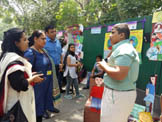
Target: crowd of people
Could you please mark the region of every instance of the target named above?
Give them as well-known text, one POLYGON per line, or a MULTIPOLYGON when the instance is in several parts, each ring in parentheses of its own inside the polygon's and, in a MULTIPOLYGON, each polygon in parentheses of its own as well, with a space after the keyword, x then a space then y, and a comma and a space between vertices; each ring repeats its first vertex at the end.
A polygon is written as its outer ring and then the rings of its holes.
MULTIPOLYGON (((32 34, 27 40, 27 38, 24 31, 18 28, 14 28, 10 29, 4 33, 4 37, 2 45, 2 53, 0 57, 0 103, 0 116, 3 121, 5 112, 6 117, 10 111, 15 105, 18 101, 20 103, 19 105, 22 109, 24 115, 24 119, 29 122, 42 122, 42 118, 49 118, 52 113, 59 113, 60 111, 54 106, 53 102, 57 102, 60 98, 60 94, 64 92, 62 88, 64 79, 66 82, 66 89, 64 99, 73 99, 73 97, 70 93, 71 86, 75 88, 75 98, 85 97, 79 91, 78 73, 76 73, 77 67, 81 67, 81 63, 77 59, 75 52, 75 44, 70 43, 66 51, 62 50, 62 47, 67 44, 63 40, 61 41, 56 38, 56 27, 50 25, 46 27, 44 31, 39 30, 35 30, 32 34)), ((104 79, 104 89, 101 104, 101 122, 126 122, 135 102, 136 96, 136 88, 135 81, 137 80, 139 68, 139 59, 138 54, 134 48, 129 42, 130 31, 127 24, 120 24, 113 26, 112 31, 110 38, 112 46, 112 51, 105 62, 100 55, 96 56, 96 62, 93 68, 91 73, 88 73, 88 81, 85 89, 89 88, 89 77, 99 77, 104 79), (130 98, 128 102, 126 98, 130 98)), ((20 115, 14 115, 16 119, 20 115)))
MULTIPOLYGON (((3 116, 7 116, 11 109, 16 106, 17 108, 17 102, 19 107, 21 107, 24 115, 24 120, 27 120, 29 122, 42 122, 42 118, 50 118, 52 113, 59 113, 60 111, 52 104, 56 102, 61 98, 60 94, 64 92, 62 86, 63 76, 66 77, 66 82, 67 82, 65 98, 69 99, 68 94, 69 96, 69 90, 72 85, 74 85, 76 92, 76 98, 83 97, 83 95, 79 93, 78 82, 77 78, 78 78, 77 74, 75 73, 76 69, 80 64, 77 60, 75 56, 75 44, 69 44, 69 47, 66 53, 62 53, 62 45, 64 41, 61 41, 56 38, 56 28, 52 25, 50 25, 45 28, 45 31, 37 30, 34 31, 28 39, 25 34, 25 33, 22 29, 18 28, 14 28, 10 29, 4 33, 4 37, 2 45, 2 53, 0 58, 2 67, 0 67, 1 74, 0 85, 0 112, 1 120, 8 119, 3 116), (64 67, 64 75, 62 73, 64 67)), ((14 114, 14 118, 17 119, 19 115, 14 114)), ((20 119, 15 121, 21 121, 20 119)))

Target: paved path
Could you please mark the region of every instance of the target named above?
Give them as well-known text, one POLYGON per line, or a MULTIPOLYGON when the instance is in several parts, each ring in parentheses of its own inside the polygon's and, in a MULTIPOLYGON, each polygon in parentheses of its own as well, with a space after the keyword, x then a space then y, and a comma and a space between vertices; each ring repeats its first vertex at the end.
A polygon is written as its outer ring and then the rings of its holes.
POLYGON ((83 90, 83 88, 82 90, 83 86, 84 85, 80 84, 80 92, 86 96, 84 98, 80 98, 78 99, 74 98, 71 100, 64 99, 64 93, 62 96, 62 103, 56 107, 59 108, 60 112, 60 113, 54 115, 54 117, 50 119, 43 120, 43 122, 83 122, 83 115, 84 109, 84 105, 87 99, 88 94, 89 96, 89 91, 87 90, 83 90))
MULTIPOLYGON (((76 99, 75 98, 71 100, 64 99, 64 93, 62 96, 62 103, 56 107, 59 108, 60 112, 61 113, 55 114, 55 116, 53 118, 49 119, 43 120, 43 122, 83 122, 83 118, 84 106, 85 103, 89 94, 89 90, 85 90, 81 89, 84 87, 82 86, 84 85, 80 84, 80 92, 86 96, 84 98, 76 99)), ((143 94, 138 90, 137 89, 138 96, 139 94, 139 92, 141 96, 143 94)), ((139 99, 141 99, 140 97, 139 99)), ((159 99, 158 101, 160 101, 159 99)), ((159 120, 158 122, 160 122, 159 120)))

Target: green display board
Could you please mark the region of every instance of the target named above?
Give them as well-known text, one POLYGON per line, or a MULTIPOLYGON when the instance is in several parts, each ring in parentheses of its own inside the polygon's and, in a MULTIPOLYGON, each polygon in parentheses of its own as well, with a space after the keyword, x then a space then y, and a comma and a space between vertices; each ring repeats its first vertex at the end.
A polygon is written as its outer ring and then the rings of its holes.
MULTIPOLYGON (((147 82, 148 83, 150 75, 157 74, 158 76, 157 82, 156 85, 156 94, 159 94, 159 96, 162 92, 162 71, 162 62, 158 61, 149 61, 147 57, 146 56, 146 52, 150 45, 150 41, 151 40, 147 39, 147 43, 144 38, 143 44, 141 56, 142 58, 142 63, 140 66, 139 76, 137 82, 137 88, 145 90, 146 86, 147 82)), ((100 54, 103 55, 104 48, 104 44, 105 34, 107 31, 107 27, 105 26, 106 27, 102 27, 101 34, 91 34, 91 29, 84 30, 83 36, 84 36, 83 46, 84 56, 83 62, 86 68, 90 71, 91 71, 95 62, 95 60, 96 56, 100 54)), ((142 22, 144 19, 146 20, 144 24, 144 37, 146 34, 151 36, 152 28, 152 16, 143 16, 145 17, 138 18, 134 18, 123 21, 120 21, 123 22, 134 21, 138 21, 137 28, 138 29, 143 29, 142 22)), ((106 24, 107 26, 110 25, 114 24, 119 23, 119 22, 116 22, 112 23, 106 24)), ((98 26, 100 25, 93 25, 95 26, 91 26, 91 27, 98 26)))

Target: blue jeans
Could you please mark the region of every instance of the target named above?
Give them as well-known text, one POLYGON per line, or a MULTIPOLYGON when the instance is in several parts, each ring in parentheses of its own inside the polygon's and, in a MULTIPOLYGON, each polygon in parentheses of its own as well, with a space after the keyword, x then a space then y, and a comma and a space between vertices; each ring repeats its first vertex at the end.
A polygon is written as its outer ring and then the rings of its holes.
POLYGON ((66 76, 67 85, 66 83, 66 93, 64 94, 69 95, 70 87, 70 86, 74 85, 74 87, 76 91, 76 95, 77 95, 81 94, 79 93, 78 80, 77 78, 71 78, 69 74, 66 76))

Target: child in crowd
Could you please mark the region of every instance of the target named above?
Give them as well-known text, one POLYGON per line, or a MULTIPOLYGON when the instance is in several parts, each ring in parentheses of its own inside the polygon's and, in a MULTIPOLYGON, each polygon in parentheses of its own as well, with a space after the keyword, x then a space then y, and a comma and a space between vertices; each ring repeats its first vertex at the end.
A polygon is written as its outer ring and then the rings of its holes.
POLYGON ((100 62, 102 60, 102 56, 101 55, 97 55, 99 56, 96 56, 96 61, 93 68, 91 72, 88 72, 87 78, 88 76, 87 81, 86 87, 82 88, 85 89, 89 89, 89 86, 90 82, 89 84, 90 80, 90 77, 99 76, 103 76, 103 72, 104 73, 102 69, 101 70, 99 66, 98 68, 97 62, 100 62))
POLYGON ((64 77, 66 77, 67 84, 66 87, 66 92, 64 97, 67 99, 72 99, 72 97, 69 93, 70 88, 71 84, 75 84, 74 85, 76 92, 76 98, 82 97, 84 96, 79 93, 78 80, 78 76, 76 72, 77 67, 81 65, 79 64, 81 63, 77 62, 75 55, 75 45, 71 43, 72 44, 69 44, 67 52, 64 59, 64 67, 65 65, 64 77))

